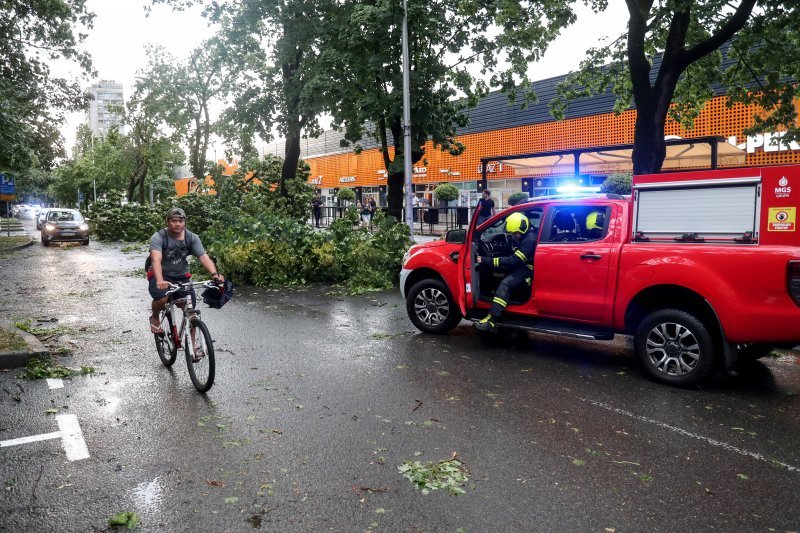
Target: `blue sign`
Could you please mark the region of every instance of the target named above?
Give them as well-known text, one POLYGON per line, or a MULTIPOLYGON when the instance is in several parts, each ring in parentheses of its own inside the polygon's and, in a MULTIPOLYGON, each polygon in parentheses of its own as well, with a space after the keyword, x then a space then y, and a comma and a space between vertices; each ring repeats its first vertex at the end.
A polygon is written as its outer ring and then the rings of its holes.
POLYGON ((14 182, 12 177, 2 173, 0 173, 0 194, 7 195, 12 195, 16 194, 14 182))
POLYGON ((80 192, 79 192, 78 196, 78 200, 79 202, 83 202, 85 197, 84 198, 84 193, 80 192))

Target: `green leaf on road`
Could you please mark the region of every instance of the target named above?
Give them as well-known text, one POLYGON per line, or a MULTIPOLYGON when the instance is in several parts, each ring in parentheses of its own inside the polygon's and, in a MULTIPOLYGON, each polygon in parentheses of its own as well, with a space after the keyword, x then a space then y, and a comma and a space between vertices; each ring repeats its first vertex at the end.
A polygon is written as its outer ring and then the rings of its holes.
POLYGON ((138 526, 139 522, 138 515, 134 512, 120 512, 109 518, 108 517, 108 522, 109 526, 126 526, 130 531, 138 526))
POLYGON ((225 504, 234 504, 238 502, 240 498, 236 497, 226 497, 224 501, 225 504))
POLYGON ((746 474, 738 473, 737 476, 738 479, 743 480, 748 480, 749 478, 746 474))

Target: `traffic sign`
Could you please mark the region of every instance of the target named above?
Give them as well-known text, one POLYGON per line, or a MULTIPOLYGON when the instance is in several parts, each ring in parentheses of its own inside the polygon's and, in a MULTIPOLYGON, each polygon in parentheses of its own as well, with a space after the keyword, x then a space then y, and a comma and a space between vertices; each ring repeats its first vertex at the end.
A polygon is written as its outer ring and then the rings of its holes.
POLYGON ((15 185, 12 177, 3 173, 0 173, 0 200, 11 201, 15 200, 16 196, 15 185))

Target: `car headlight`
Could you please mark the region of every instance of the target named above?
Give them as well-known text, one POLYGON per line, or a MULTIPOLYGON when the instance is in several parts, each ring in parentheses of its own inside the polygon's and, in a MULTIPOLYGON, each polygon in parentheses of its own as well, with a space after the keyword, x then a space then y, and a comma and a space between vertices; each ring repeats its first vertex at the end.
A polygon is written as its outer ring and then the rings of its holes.
POLYGON ((56 229, 56 226, 48 223, 48 224, 45 225, 45 229, 48 231, 52 231, 56 229))
POLYGON ((410 250, 404 254, 402 261, 402 266, 404 267, 406 263, 410 260, 411 256, 410 250))
POLYGON ((87 231, 89 228, 88 224, 84 223, 79 226, 79 229, 82 231, 87 231))

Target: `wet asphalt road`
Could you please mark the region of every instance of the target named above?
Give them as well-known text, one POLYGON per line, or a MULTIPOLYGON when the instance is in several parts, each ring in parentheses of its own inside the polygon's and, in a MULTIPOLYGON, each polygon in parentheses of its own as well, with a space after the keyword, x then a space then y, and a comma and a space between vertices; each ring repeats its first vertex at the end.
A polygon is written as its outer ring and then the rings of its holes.
POLYGON ((138 513, 141 531, 572 531, 799 531, 800 522, 800 367, 792 356, 769 360, 743 378, 721 377, 702 390, 673 389, 647 381, 629 354, 625 341, 598 344, 534 336, 521 346, 497 347, 482 342, 465 322, 447 337, 426 336, 413 329, 397 290, 356 297, 331 294, 329 286, 278 291, 239 286, 233 301, 220 310, 202 310, 217 347, 217 380, 207 397, 194 391, 181 356, 171 370, 162 367, 146 324, 149 300, 141 270, 146 251, 93 242, 88 246, 31 247, 0 257, 0 313, 11 318, 41 320, 40 327, 60 328, 45 344, 70 350, 60 361, 69 367, 94 366, 99 374, 64 380, 64 388, 50 390, 45 380, 19 380, 17 370, 0 373, 0 442, 59 430, 52 410, 77 416, 90 457, 70 462, 60 438, 0 448, 0 531, 103 531, 108 517, 124 510, 138 513), (396 470, 406 460, 441 461, 455 453, 469 471, 464 495, 450 496, 440 490, 424 495, 396 470))

